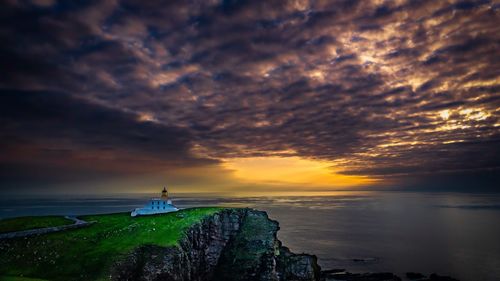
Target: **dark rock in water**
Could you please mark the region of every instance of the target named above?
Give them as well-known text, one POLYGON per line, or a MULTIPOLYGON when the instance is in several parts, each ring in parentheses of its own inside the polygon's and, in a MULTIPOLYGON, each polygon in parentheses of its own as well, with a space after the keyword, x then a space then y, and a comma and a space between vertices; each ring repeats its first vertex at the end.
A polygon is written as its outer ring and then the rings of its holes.
POLYGON ((376 262, 379 260, 376 258, 353 258, 352 261, 356 263, 371 263, 376 262))
POLYGON ((407 272, 406 275, 407 278, 411 280, 419 280, 425 278, 426 278, 426 276, 420 273, 411 272, 407 272))
POLYGON ((347 270, 343 269, 329 269, 327 270, 322 270, 321 273, 323 275, 327 275, 334 274, 343 273, 347 270))
MULTIPOLYGON (((327 270, 321 272, 321 280, 324 281, 401 281, 401 278, 397 276, 392 273, 352 273, 341 271, 339 274, 338 270, 327 270)), ((405 274, 409 280, 430 281, 459 281, 459 280, 446 276, 440 276, 436 274, 432 274, 428 279, 425 275, 418 273, 409 272, 405 274)))
POLYGON ((425 279, 421 281, 460 281, 457 279, 455 279, 451 277, 447 276, 441 276, 435 273, 434 273, 429 276, 429 279, 425 279))
POLYGON ((187 231, 185 238, 181 240, 179 247, 144 246, 135 250, 122 261, 114 266, 111 275, 111 280, 123 280, 158 281, 162 280, 175 281, 208 281, 212 280, 257 281, 279 281, 283 280, 298 281, 317 281, 320 277, 320 269, 315 256, 304 254, 297 255, 290 252, 288 248, 282 246, 276 235, 279 228, 278 223, 269 219, 265 212, 246 209, 227 209, 207 218, 187 231))
POLYGON ((325 276, 323 280, 328 281, 383 281, 401 281, 401 278, 391 273, 364 273, 360 274, 356 273, 352 273, 346 272, 347 273, 328 275, 330 276, 325 276))

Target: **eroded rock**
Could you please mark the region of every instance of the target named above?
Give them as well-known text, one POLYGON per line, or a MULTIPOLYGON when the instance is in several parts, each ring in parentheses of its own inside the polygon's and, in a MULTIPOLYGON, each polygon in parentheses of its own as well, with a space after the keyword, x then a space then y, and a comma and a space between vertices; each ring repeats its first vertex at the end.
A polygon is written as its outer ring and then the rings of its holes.
POLYGON ((320 269, 315 256, 305 254, 295 255, 277 239, 278 222, 269 219, 265 212, 248 209, 227 209, 205 219, 200 223, 193 226, 186 232, 185 238, 181 240, 179 247, 163 247, 148 245, 137 248, 123 260, 115 265, 110 276, 112 280, 169 281, 221 281, 225 280, 244 281, 279 281, 283 280, 298 281, 317 281, 320 277, 320 269))

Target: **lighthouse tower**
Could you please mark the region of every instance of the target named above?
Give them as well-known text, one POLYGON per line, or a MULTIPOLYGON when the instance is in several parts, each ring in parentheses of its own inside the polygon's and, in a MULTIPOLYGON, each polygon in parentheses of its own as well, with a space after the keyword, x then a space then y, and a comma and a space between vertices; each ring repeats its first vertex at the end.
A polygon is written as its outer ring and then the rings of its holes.
POLYGON ((168 199, 168 192, 165 186, 162 191, 161 198, 164 199, 168 199))
POLYGON ((164 201, 167 201, 167 204, 172 204, 171 200, 170 200, 168 195, 168 191, 165 186, 162 191, 160 199, 164 201))
POLYGON ((171 200, 169 199, 169 195, 165 186, 161 193, 161 198, 152 198, 148 204, 141 208, 137 208, 132 211, 130 215, 134 217, 140 215, 149 215, 165 213, 174 212, 179 210, 173 205, 171 200))

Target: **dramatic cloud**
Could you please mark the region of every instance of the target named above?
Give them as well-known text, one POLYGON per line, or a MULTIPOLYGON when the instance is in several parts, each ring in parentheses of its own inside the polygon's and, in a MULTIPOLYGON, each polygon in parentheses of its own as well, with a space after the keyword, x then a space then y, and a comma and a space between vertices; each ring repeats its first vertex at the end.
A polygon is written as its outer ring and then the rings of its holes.
POLYGON ((114 175, 122 177, 131 174, 151 173, 176 168, 203 166, 217 163, 213 160, 197 158, 190 153, 190 136, 186 130, 162 125, 150 120, 144 120, 143 116, 106 107, 60 93, 46 92, 33 92, 9 90, 1 90, 0 95, 0 103, 1 139, 0 143, 2 183, 15 183, 54 178, 65 181, 104 178, 114 175))
MULTIPOLYGON (((228 172, 221 163, 241 161, 232 159, 276 157, 307 159, 329 164, 336 175, 368 178, 379 185, 450 189, 466 184, 473 190, 499 188, 500 156, 500 34, 500 5, 492 1, 295 1, 7 1, 0 10, 0 84, 1 153, 1 176, 11 182, 30 174, 46 162, 65 166, 76 174, 113 171, 119 174, 166 170, 178 167, 220 166, 219 172, 228 172)), ((49 173, 49 177, 58 178, 57 174, 49 173)))

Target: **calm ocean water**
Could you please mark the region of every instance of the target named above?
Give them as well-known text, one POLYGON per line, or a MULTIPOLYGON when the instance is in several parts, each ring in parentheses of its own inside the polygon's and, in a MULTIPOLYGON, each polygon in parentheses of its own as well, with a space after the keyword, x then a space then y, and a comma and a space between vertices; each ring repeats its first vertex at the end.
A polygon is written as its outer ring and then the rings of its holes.
MULTIPOLYGON (((500 280, 500 195, 491 195, 443 193, 369 192, 338 192, 329 196, 258 197, 254 198, 227 198, 205 197, 201 198, 177 197, 173 202, 180 207, 207 206, 224 206, 251 207, 268 211, 270 217, 279 221, 281 227, 279 238, 295 252, 305 252, 317 254, 322 268, 344 268, 352 272, 372 272, 387 271, 394 272, 403 277, 405 272, 412 271, 428 274, 435 272, 451 275, 464 281, 491 280, 500 280)), ((0 199, 0 218, 30 215, 67 214, 74 215, 128 211, 141 205, 148 199, 148 195, 116 195, 104 197, 100 196, 27 199, 0 199)))

